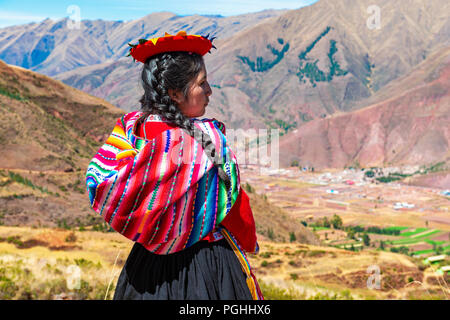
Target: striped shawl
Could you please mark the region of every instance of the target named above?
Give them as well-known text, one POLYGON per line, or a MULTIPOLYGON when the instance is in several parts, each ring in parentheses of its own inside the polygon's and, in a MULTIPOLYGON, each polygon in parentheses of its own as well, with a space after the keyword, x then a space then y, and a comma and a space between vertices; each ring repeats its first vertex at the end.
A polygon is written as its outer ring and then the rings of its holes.
MULTIPOLYGON (((243 196, 240 186, 239 170, 236 157, 226 143, 224 124, 214 119, 194 120, 194 125, 211 137, 216 149, 223 157, 222 167, 231 179, 231 187, 228 191, 223 182, 219 178, 217 169, 206 155, 201 145, 185 131, 179 128, 166 130, 149 140, 140 137, 135 134, 136 121, 143 113, 135 111, 124 115, 117 122, 111 134, 88 165, 86 180, 91 206, 115 230, 130 239, 140 243, 150 251, 159 254, 170 254, 191 246, 206 236, 223 222, 236 202, 240 203, 243 196)), ((253 217, 250 210, 245 217, 240 217, 239 210, 233 210, 237 212, 229 220, 227 228, 238 240, 243 239, 245 250, 255 252, 257 248, 253 217), (252 233, 248 239, 248 234, 242 237, 243 232, 252 233), (232 230, 234 225, 236 229, 246 228, 242 230, 232 230)), ((157 116, 152 115, 149 119, 164 121, 157 116)))

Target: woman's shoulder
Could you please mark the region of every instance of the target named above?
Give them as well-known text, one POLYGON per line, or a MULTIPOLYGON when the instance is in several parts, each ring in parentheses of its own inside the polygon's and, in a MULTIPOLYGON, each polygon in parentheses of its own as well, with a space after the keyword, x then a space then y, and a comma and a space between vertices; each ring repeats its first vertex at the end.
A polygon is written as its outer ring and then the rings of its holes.
POLYGON ((225 134, 226 128, 224 123, 220 121, 215 118, 204 118, 200 119, 193 119, 194 122, 205 124, 205 123, 209 123, 213 125, 219 129, 223 134, 225 134))

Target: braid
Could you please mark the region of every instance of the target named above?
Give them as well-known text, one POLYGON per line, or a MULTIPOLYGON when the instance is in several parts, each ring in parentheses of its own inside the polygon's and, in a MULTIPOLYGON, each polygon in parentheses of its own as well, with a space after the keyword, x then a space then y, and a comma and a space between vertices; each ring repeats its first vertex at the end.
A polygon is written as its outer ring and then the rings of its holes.
POLYGON ((152 113, 158 114, 174 125, 183 129, 201 144, 207 156, 218 170, 219 177, 223 180, 228 191, 231 187, 231 182, 230 178, 224 171, 222 167, 222 156, 216 149, 211 137, 196 127, 190 119, 184 115, 169 96, 168 89, 181 89, 186 96, 190 80, 198 73, 203 63, 201 56, 195 54, 189 55, 182 52, 160 54, 151 58, 145 63, 141 75, 144 93, 140 101, 143 114, 138 122, 143 122, 152 113), (189 63, 198 68, 187 68, 194 70, 186 72, 178 69, 186 68, 189 63), (174 66, 179 68, 172 68, 174 66))

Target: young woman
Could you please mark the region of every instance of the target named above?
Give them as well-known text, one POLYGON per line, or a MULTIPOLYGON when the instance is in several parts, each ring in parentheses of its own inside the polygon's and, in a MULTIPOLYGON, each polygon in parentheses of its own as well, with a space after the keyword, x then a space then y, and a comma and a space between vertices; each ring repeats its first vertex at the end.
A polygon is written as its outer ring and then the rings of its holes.
POLYGON ((141 42, 130 49, 130 56, 143 63, 142 78, 144 93, 140 101, 142 110, 128 113, 118 120, 111 135, 89 164, 87 172, 87 184, 92 208, 104 218, 113 229, 135 242, 117 283, 114 299, 263 299, 262 295, 246 258, 245 251, 255 253, 258 249, 253 217, 248 197, 240 186, 239 170, 235 155, 227 145, 224 124, 214 119, 196 119, 204 114, 212 92, 208 82, 203 56, 212 48, 212 41, 206 37, 179 32, 175 37, 167 34, 163 37, 141 42))

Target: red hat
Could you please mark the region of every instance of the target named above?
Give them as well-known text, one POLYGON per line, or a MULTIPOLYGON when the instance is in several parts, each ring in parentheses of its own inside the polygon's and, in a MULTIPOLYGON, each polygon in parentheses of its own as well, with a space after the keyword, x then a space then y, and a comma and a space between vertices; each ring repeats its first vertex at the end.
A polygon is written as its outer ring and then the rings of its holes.
POLYGON ((212 42, 215 38, 208 39, 209 33, 206 37, 198 35, 189 35, 184 31, 180 31, 175 35, 171 35, 166 32, 164 37, 154 38, 149 40, 145 39, 140 39, 137 45, 128 44, 132 47, 128 56, 131 55, 134 59, 143 63, 150 57, 157 54, 165 52, 181 51, 198 53, 202 56, 209 52, 212 47, 215 48, 212 42))

